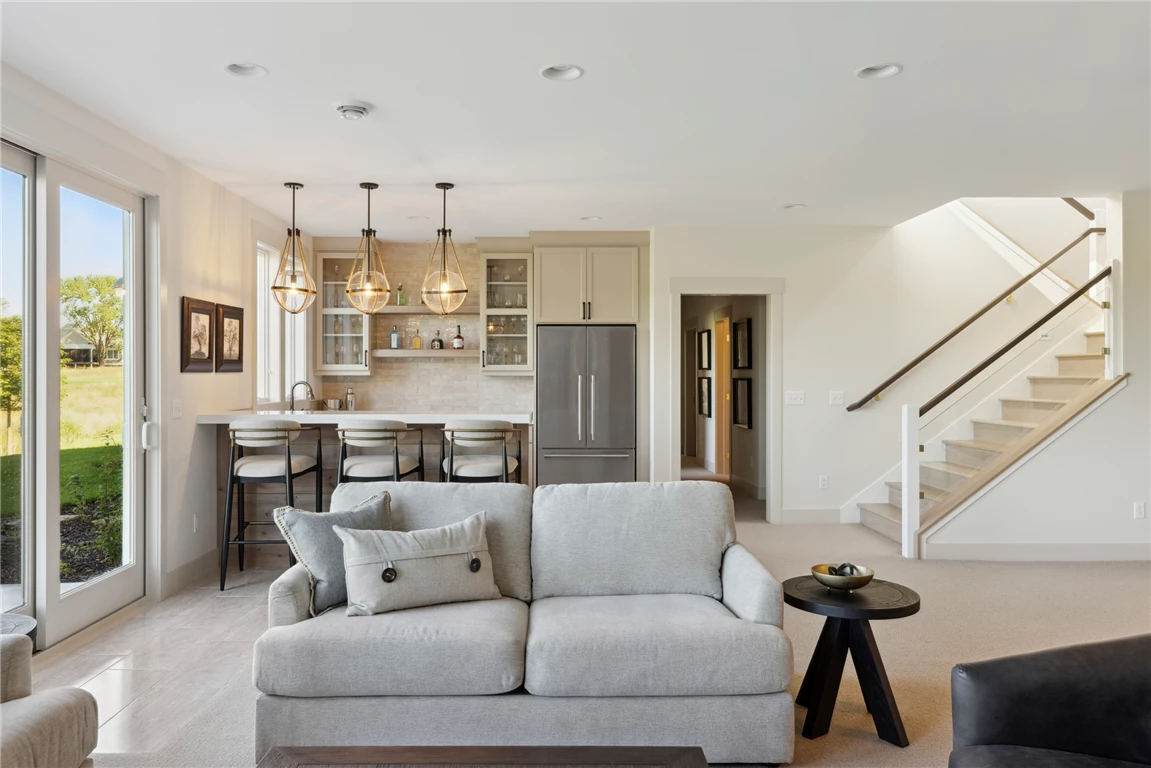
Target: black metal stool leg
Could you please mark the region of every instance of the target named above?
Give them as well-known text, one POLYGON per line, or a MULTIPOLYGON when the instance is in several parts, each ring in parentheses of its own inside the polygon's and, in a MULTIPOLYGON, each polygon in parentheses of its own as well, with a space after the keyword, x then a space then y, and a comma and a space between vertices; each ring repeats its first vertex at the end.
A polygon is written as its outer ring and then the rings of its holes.
POLYGON ((231 522, 234 485, 234 448, 233 448, 226 487, 225 511, 221 541, 220 566, 220 590, 223 591, 225 587, 231 534, 231 522))
MULTIPOLYGON (((241 482, 237 484, 237 540, 241 542, 245 542, 246 536, 245 499, 246 495, 245 493, 244 484, 241 482)), ((238 549, 238 565, 241 572, 244 570, 245 560, 245 545, 241 543, 237 545, 238 549)))

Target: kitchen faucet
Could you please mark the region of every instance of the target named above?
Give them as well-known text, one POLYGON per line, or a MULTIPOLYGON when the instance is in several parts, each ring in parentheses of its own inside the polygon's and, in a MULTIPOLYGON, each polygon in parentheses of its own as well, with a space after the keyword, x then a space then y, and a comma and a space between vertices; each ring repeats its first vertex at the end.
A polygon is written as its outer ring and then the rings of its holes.
POLYGON ((301 384, 305 385, 307 398, 310 401, 315 399, 314 391, 309 382, 305 380, 300 380, 292 385, 289 396, 289 411, 295 411, 295 401, 294 394, 297 387, 301 384))

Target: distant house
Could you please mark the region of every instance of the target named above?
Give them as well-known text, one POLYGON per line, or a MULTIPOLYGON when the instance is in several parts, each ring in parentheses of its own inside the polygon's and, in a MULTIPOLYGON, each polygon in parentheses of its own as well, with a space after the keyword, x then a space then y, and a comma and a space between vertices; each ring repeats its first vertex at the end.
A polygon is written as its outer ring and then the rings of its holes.
MULTIPOLYGON (((72 325, 68 324, 61 327, 61 347, 67 359, 65 364, 74 367, 93 365, 95 350, 92 344, 72 325)), ((106 350, 103 365, 123 365, 122 349, 117 348, 106 350)))

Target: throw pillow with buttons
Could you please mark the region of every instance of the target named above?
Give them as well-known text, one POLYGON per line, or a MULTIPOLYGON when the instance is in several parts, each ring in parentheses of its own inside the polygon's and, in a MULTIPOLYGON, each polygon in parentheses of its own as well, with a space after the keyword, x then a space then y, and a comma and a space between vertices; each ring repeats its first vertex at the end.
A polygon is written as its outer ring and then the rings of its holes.
POLYGON ((348 601, 347 616, 361 616, 437 604, 501 598, 501 594, 494 581, 486 534, 486 514, 481 512, 460 522, 438 528, 412 531, 356 530, 334 525, 333 530, 343 542, 348 601))

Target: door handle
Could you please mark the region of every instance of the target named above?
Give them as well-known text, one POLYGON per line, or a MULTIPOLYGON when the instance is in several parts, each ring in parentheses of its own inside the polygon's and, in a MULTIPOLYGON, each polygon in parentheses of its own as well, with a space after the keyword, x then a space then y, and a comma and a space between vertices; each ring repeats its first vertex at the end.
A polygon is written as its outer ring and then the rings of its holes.
POLYGON ((577 440, 583 441, 582 440, 582 374, 577 374, 577 440))
POLYGON ((590 377, 589 389, 590 393, 589 397, 590 401, 589 436, 593 443, 595 439, 595 434, 594 430, 595 426, 596 402, 595 397, 595 376, 593 373, 590 377))
POLYGON ((152 422, 145 421, 141 425, 141 452, 144 453, 154 447, 149 444, 149 427, 152 426, 152 422))
POLYGON ((542 458, 626 458, 630 458, 630 454, 608 454, 604 453, 598 454, 585 453, 573 454, 548 454, 544 453, 542 458))

